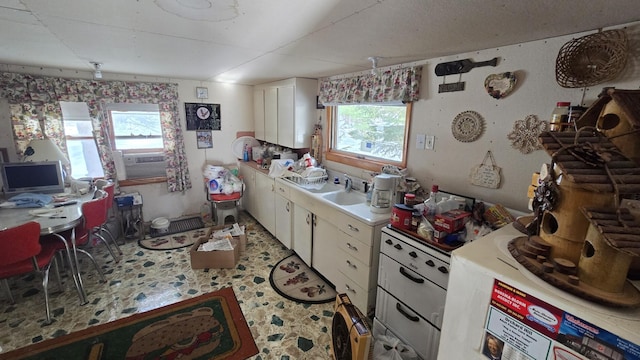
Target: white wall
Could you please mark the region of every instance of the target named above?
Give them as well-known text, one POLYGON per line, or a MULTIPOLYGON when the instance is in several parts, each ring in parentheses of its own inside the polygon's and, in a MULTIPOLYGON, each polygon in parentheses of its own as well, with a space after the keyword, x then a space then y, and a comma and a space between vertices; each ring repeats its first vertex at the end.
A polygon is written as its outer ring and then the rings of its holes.
MULTIPOLYGON (((231 145, 238 131, 253 131, 253 90, 251 86, 204 82, 178 79, 147 77, 103 73, 103 80, 117 80, 151 82, 169 82, 178 84, 181 128, 182 126, 193 188, 184 193, 168 193, 166 183, 122 187, 121 191, 128 192, 139 191, 143 198, 143 214, 146 222, 156 217, 163 216, 172 218, 199 213, 201 206, 205 201, 204 182, 202 170, 204 163, 226 164, 235 163, 236 159, 231 152, 231 145), (183 102, 195 102, 216 103, 221 105, 221 131, 213 131, 213 149, 197 149, 196 131, 186 131, 184 108, 183 102), (209 99, 201 100, 196 98, 195 90, 196 86, 208 87, 209 99)), ((4 65, 0 65, 0 71, 36 74, 48 76, 76 78, 91 78, 91 73, 83 72, 4 65)), ((17 161, 14 149, 10 121, 10 113, 6 99, 0 99, 0 147, 8 147, 13 161, 17 161)))
MULTIPOLYGON (((640 23, 627 24, 627 30, 630 40, 630 48, 635 50, 630 56, 623 74, 617 80, 585 89, 583 99, 583 89, 568 89, 560 87, 555 80, 555 61, 561 46, 572 39, 586 34, 579 34, 491 49, 428 60, 424 66, 421 87, 421 100, 414 103, 410 136, 408 163, 410 174, 426 189, 437 183, 443 190, 467 195, 526 212, 527 202, 526 192, 533 172, 538 171, 544 162, 550 162, 550 157, 542 149, 526 155, 513 148, 507 134, 512 131, 514 122, 532 114, 543 120, 548 121, 557 101, 569 101, 573 105, 589 106, 605 86, 614 86, 621 89, 638 89, 640 85, 640 72, 638 52, 640 48, 640 23), (499 57, 498 66, 476 68, 465 74, 445 76, 446 83, 465 81, 465 91, 438 94, 438 85, 443 83, 443 77, 436 77, 433 70, 438 63, 469 58, 476 62, 499 57), (452 135, 451 124, 456 115, 467 110, 477 111, 485 120, 485 131, 477 141, 467 143, 458 142, 452 135), (467 178, 472 167, 482 162, 487 150, 491 150, 497 163, 502 169, 502 185, 498 190, 471 185, 467 178), (489 75, 508 71, 517 73, 517 84, 513 93, 503 99, 497 100, 489 96, 484 89, 484 80, 489 75), (419 133, 435 136, 435 150, 416 150, 416 137, 419 133)), ((361 171, 328 162, 327 167, 336 168, 366 178, 361 171)))
MULTIPOLYGON (((414 103, 409 148, 408 167, 411 175, 427 190, 433 184, 439 184, 441 189, 471 196, 490 202, 498 202, 517 210, 526 211, 526 194, 532 173, 539 170, 542 163, 551 161, 542 149, 526 155, 513 148, 507 137, 515 121, 532 114, 543 120, 548 120, 557 101, 569 101, 573 104, 591 105, 604 86, 614 86, 621 89, 640 89, 640 23, 625 24, 632 51, 623 74, 615 81, 584 89, 584 101, 582 89, 564 89, 555 82, 555 60, 561 46, 572 39, 586 34, 577 34, 539 41, 427 60, 423 72, 420 101, 414 103), (475 61, 484 61, 499 56, 498 67, 479 67, 461 76, 460 81, 465 81, 465 91, 438 94, 438 86, 444 79, 434 75, 434 67, 441 62, 470 58, 475 61), (461 143, 454 139, 451 132, 451 122, 458 113, 468 110, 477 111, 485 120, 486 127, 482 136, 473 143, 461 143), (502 169, 502 186, 498 189, 490 189, 471 185, 468 180, 469 169, 481 162, 487 150, 492 150, 497 163, 502 169), (485 92, 484 81, 488 74, 515 71, 518 77, 515 91, 503 99, 495 100, 485 92), (415 136, 419 133, 435 136, 435 150, 415 150, 415 136)), ((197 149, 195 131, 184 131, 193 188, 185 193, 168 193, 165 183, 122 188, 125 192, 140 191, 144 200, 144 215, 146 220, 161 216, 176 217, 199 212, 205 197, 201 170, 204 163, 234 163, 235 159, 230 150, 237 131, 253 130, 253 98, 252 87, 235 85, 104 73, 104 80, 174 82, 179 84, 180 102, 200 102, 195 96, 195 86, 209 87, 209 102, 221 104, 222 130, 213 132, 214 149, 197 149)), ((72 71, 0 65, 0 71, 7 71, 64 77, 91 77, 90 73, 72 71)), ((11 137, 6 135, 9 112, 6 101, 0 99, 0 147, 13 148, 11 137)), ((368 172, 325 161, 326 167, 367 179, 368 172)), ((446 83, 458 82, 459 76, 446 76, 446 83)), ((181 105, 180 122, 185 129, 184 109, 181 105)), ((319 110, 324 119, 324 112, 319 110)))

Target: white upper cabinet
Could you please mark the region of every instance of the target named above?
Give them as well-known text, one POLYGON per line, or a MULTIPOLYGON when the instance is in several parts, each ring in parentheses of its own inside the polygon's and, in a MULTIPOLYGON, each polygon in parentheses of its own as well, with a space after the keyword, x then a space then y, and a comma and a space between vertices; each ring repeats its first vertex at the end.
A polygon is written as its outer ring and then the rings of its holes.
POLYGON ((313 79, 294 78, 276 82, 254 86, 254 117, 256 132, 256 138, 293 149, 310 147, 310 140, 316 121, 316 104, 317 80, 313 79), (263 103, 255 99, 262 95, 263 103), (264 128, 264 134, 261 138, 262 130, 264 128))

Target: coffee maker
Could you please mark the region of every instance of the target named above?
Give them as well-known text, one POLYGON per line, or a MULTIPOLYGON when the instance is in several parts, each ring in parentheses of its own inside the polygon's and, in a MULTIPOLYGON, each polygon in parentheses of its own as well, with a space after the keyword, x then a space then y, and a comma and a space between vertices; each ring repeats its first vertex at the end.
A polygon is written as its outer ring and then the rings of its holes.
POLYGON ((370 208, 371 212, 376 213, 385 213, 390 212, 396 201, 397 186, 400 176, 387 174, 381 174, 374 177, 370 208))

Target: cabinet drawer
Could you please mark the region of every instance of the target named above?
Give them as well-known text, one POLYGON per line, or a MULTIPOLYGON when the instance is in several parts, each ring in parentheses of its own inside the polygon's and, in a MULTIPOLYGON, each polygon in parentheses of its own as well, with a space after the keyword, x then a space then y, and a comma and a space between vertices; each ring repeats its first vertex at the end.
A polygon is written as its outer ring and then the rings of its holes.
POLYGON ((375 284, 370 284, 370 278, 371 268, 343 251, 339 250, 336 255, 337 264, 340 271, 346 276, 363 288, 368 289, 375 286, 375 284))
POLYGON ((407 344, 413 348, 422 359, 436 359, 432 356, 437 353, 440 336, 440 331, 431 324, 410 309, 403 303, 399 301, 382 289, 378 288, 376 303, 376 310, 375 317, 385 326, 399 337, 406 340, 407 344))
POLYGON ((339 273, 337 281, 334 284, 338 293, 346 293, 349 297, 352 303, 364 314, 368 314, 373 308, 373 303, 369 307, 369 299, 374 300, 375 296, 375 288, 370 291, 360 286, 355 282, 347 277, 343 274, 339 273))
POLYGON ((352 237, 344 237, 338 240, 338 245, 341 250, 368 266, 371 266, 371 262, 372 250, 371 246, 364 243, 352 237))
POLYGON ((401 240, 395 237, 389 235, 383 232, 381 242, 381 253, 385 254, 424 277, 435 283, 444 289, 447 288, 449 273, 449 264, 441 259, 413 246, 407 242, 401 240))
POLYGON ((446 297, 446 291, 422 276, 385 255, 381 253, 378 277, 378 285, 383 288, 437 327, 441 329, 446 297))
POLYGON ((290 199, 290 189, 289 185, 282 183, 281 180, 276 180, 275 183, 275 193, 287 199, 290 199))
POLYGON ((339 216, 334 219, 336 227, 348 235, 370 246, 372 244, 373 232, 373 228, 366 224, 349 216, 339 216))

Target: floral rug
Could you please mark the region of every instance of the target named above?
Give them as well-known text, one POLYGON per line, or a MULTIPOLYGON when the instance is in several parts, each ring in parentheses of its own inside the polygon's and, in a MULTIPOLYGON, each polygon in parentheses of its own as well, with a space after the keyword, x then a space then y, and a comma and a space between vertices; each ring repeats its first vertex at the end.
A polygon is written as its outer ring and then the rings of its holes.
POLYGON ((139 240, 139 245, 145 249, 154 250, 168 250, 191 246, 193 244, 201 237, 208 236, 209 232, 209 228, 202 228, 173 234, 156 237, 151 237, 147 236, 145 239, 139 240))
POLYGON ((333 287, 327 282, 314 270, 308 267, 295 253, 276 263, 270 274, 270 281, 271 285, 277 293, 286 298, 297 302, 313 304, 327 303, 335 300, 337 293, 333 287))

